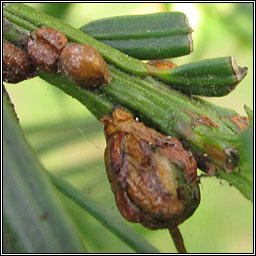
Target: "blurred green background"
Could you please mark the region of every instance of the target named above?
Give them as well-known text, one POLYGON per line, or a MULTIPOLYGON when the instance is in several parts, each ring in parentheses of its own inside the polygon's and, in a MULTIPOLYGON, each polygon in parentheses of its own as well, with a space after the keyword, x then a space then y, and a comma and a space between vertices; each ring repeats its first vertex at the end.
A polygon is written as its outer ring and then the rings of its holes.
MULTIPOLYGON (((72 184, 82 192, 88 194, 103 206, 109 212, 118 213, 106 174, 103 157, 105 146, 105 140, 103 134, 103 126, 77 101, 66 95, 61 91, 38 78, 34 78, 16 85, 5 84, 12 100, 27 138, 37 153, 40 160, 47 169, 72 184)), ((78 28, 92 20, 112 16, 134 14, 142 14, 167 11, 180 11, 186 14, 193 29, 194 52, 188 56, 173 59, 174 63, 181 64, 201 59, 225 56, 234 56, 239 66, 248 66, 248 73, 237 89, 227 96, 220 98, 214 98, 206 99, 219 105, 234 109, 241 115, 245 115, 243 108, 244 103, 253 108, 253 3, 110 3, 35 3, 30 5, 47 13, 63 20, 78 28)), ((203 178, 200 185, 202 198, 200 207, 192 217, 180 226, 188 251, 192 253, 249 253, 253 251, 253 207, 251 202, 247 200, 234 188, 222 181, 212 178, 203 178)), ((87 246, 91 252, 132 252, 132 250, 100 224, 92 217, 69 200, 60 195, 74 221, 77 225, 87 246)), ((167 230, 151 231, 137 224, 129 224, 162 252, 176 252, 167 230)))

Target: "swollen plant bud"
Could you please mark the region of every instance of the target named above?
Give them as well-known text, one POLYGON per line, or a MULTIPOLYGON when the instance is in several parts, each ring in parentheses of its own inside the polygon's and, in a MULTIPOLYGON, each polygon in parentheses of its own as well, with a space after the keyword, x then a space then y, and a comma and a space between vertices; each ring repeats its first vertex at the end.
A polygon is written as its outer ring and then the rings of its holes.
POLYGON ((33 70, 29 59, 26 53, 26 52, 10 43, 6 42, 3 42, 3 79, 5 82, 12 83, 17 83, 22 81, 30 77, 32 77, 33 70))
POLYGON ((59 57, 61 51, 67 43, 68 41, 65 35, 58 31, 51 28, 44 27, 36 30, 32 32, 28 38, 27 45, 28 52, 31 59, 33 63, 45 71, 54 73, 57 72, 57 61, 59 57))
POLYGON ((83 44, 73 43, 68 43, 62 51, 59 58, 59 71, 72 80, 81 86, 87 87, 91 87, 100 86, 104 84, 109 83, 109 75, 108 66, 97 50, 96 50, 91 46, 83 44))
POLYGON ((150 128, 146 127, 143 123, 135 121, 130 114, 120 109, 116 109, 111 116, 104 117, 100 120, 105 124, 104 130, 107 143, 107 147, 105 151, 105 162, 108 176, 115 198, 117 206, 123 217, 132 222, 138 222, 150 229, 169 228, 177 226, 193 214, 200 202, 200 194, 196 178, 197 165, 191 153, 185 150, 180 142, 177 138, 163 135, 150 128))

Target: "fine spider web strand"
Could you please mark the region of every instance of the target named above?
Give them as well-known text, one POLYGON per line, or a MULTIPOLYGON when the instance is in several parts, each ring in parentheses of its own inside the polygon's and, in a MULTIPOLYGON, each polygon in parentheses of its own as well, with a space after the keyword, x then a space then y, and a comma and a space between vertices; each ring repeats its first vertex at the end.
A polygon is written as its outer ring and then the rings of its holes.
MULTIPOLYGON (((73 116, 72 118, 72 112, 68 111, 68 105, 63 104, 58 95, 59 94, 54 94, 56 103, 60 110, 61 115, 62 113, 62 117, 63 121, 65 119, 69 121, 71 125, 72 129, 76 130, 81 136, 81 139, 85 139, 86 141, 90 143, 96 148, 100 151, 103 152, 101 148, 91 139, 89 137, 87 134, 87 131, 88 123, 91 121, 89 120, 92 116, 90 112, 88 116, 87 117, 87 113, 83 113, 82 117, 79 117, 75 116, 75 121, 73 116), (81 119, 84 118, 85 118, 85 122, 82 123, 84 124, 76 124, 77 118, 81 119)), ((82 108, 81 111, 83 111, 82 108)), ((102 133, 103 135, 103 130, 102 133)))
POLYGON ((174 226, 176 227, 168 228, 170 234, 172 238, 176 248, 179 254, 180 253, 187 253, 187 251, 185 247, 183 239, 179 229, 178 226, 174 226))

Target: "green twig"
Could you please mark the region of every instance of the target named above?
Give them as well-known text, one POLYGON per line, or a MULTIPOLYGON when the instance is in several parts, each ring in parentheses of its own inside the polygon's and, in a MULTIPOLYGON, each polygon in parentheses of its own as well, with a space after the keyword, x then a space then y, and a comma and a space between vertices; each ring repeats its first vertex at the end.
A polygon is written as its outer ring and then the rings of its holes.
MULTIPOLYGON (((72 41, 91 45, 97 49, 100 53, 108 62, 113 64, 125 71, 134 74, 144 77, 148 75, 152 75, 164 81, 173 87, 189 95, 222 96, 227 94, 234 89, 237 84, 243 79, 247 72, 247 67, 242 68, 236 65, 232 57, 227 57, 211 59, 187 64, 168 70, 160 69, 144 63, 135 58, 129 57, 116 49, 102 43, 85 33, 57 19, 23 4, 9 3, 4 6, 4 15, 8 20, 29 30, 33 30, 34 25, 40 27, 44 26, 53 28, 63 33, 72 41)), ((183 15, 180 16, 183 24, 178 30, 179 34, 182 30, 186 39, 187 38, 187 34, 191 29, 186 23, 183 15)), ((184 48, 190 48, 190 40, 186 40, 188 45, 184 48)), ((172 34, 177 32, 174 28, 174 31, 168 32, 172 34)), ((119 22, 116 18, 114 22, 119 22)), ((183 41, 180 37, 178 40, 183 41)), ((179 23, 178 19, 175 20, 179 23)))
MULTIPOLYGON (((149 77, 142 79, 138 76, 129 75, 123 71, 128 71, 138 75, 144 74, 138 60, 129 57, 110 47, 103 44, 65 23, 29 7, 22 4, 15 4, 11 3, 5 5, 4 10, 5 17, 19 26, 29 29, 30 24, 33 26, 48 26, 63 32, 70 40, 81 43, 88 43, 94 45, 106 59, 109 63, 111 78, 111 83, 100 89, 95 90, 83 89, 78 86, 67 79, 58 74, 40 73, 41 78, 51 83, 78 100, 83 104, 99 119, 104 115, 110 114, 115 107, 121 107, 128 110, 138 117, 146 124, 168 135, 176 136, 183 141, 186 145, 189 144, 192 151, 207 162, 212 162, 219 172, 223 170, 236 172, 240 167, 240 173, 235 178, 237 182, 230 175, 225 175, 225 179, 230 183, 240 189, 236 184, 239 184, 239 177, 243 175, 243 161, 238 161, 241 152, 240 147, 241 143, 239 134, 241 131, 230 118, 232 114, 239 116, 233 111, 207 103, 202 100, 190 98, 149 77), (201 124, 203 116, 207 117, 206 124, 201 124), (110 64, 111 63, 116 64, 120 70, 110 64)), ((252 195, 252 188, 249 182, 246 187, 251 189, 246 191, 240 190, 247 198, 253 198, 247 194, 252 195)))

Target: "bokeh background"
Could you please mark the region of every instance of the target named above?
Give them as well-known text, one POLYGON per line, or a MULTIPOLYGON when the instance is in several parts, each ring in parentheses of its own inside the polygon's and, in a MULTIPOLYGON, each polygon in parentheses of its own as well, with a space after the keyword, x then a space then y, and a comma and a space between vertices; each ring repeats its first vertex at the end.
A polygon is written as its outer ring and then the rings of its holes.
MULTIPOLYGON (((118 213, 106 174, 103 158, 105 146, 105 140, 103 134, 103 126, 77 101, 66 95, 61 91, 38 78, 34 78, 16 85, 6 84, 6 88, 10 95, 28 140, 37 153, 40 160, 47 169, 72 184, 83 193, 88 195, 105 207, 106 211, 118 213)), ((194 52, 187 56, 172 59, 175 63, 180 64, 207 58, 227 56, 234 56, 239 66, 248 66, 248 74, 235 90, 230 95, 220 98, 214 98, 206 99, 219 105, 234 109, 241 115, 246 115, 243 109, 244 103, 253 109, 253 3, 34 3, 30 5, 63 20, 78 28, 92 20, 112 16, 170 11, 180 11, 186 14, 193 29, 194 52)), ((194 215, 180 226, 188 251, 192 253, 250 253, 253 249, 253 207, 251 202, 247 200, 235 189, 224 182, 212 177, 202 179, 200 184, 202 198, 200 206, 194 215)), ((66 198, 60 195, 71 216, 76 223, 87 246, 91 252, 133 252, 130 248, 88 214, 66 198)), ((128 224, 163 253, 176 252, 167 230, 151 231, 137 224, 128 224)))

